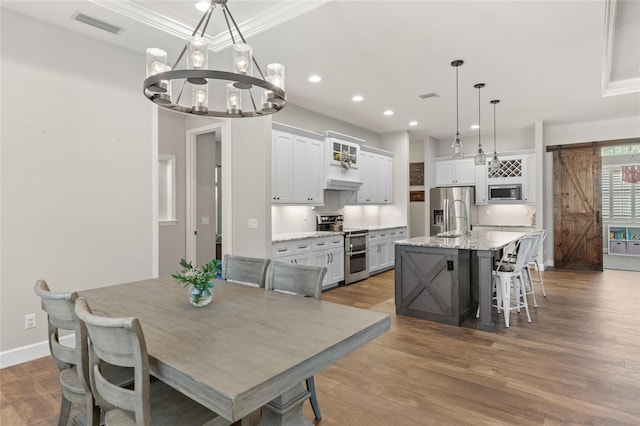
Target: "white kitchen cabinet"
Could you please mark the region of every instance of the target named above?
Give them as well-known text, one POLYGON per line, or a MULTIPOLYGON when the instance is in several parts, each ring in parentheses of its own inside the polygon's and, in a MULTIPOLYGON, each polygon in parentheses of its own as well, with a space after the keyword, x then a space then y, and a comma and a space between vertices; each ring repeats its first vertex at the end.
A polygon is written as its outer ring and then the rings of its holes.
POLYGON ((328 237, 314 237, 282 242, 273 243, 272 248, 272 260, 289 263, 327 267, 327 273, 323 282, 323 290, 329 288, 337 286, 340 282, 344 280, 344 237, 340 234, 328 237))
POLYGON ((436 186, 471 186, 475 185, 475 163, 473 158, 468 159, 452 160, 437 160, 435 164, 436 186))
POLYGON ((324 144, 319 133, 316 139, 305 134, 311 132, 301 131, 306 135, 302 135, 280 130, 273 130, 272 169, 272 204, 287 204, 324 205, 324 171, 323 158, 324 144))
POLYGON ((379 150, 370 147, 362 146, 360 153, 360 178, 363 184, 358 190, 356 199, 358 204, 387 204, 392 203, 393 173, 393 160, 392 153, 379 150))
POLYGON ((291 167, 292 161, 292 151, 293 135, 277 131, 273 131, 272 136, 273 145, 272 148, 272 199, 273 203, 291 204, 293 200, 292 185, 292 171, 291 167))
POLYGON ((369 269, 370 273, 375 273, 390 269, 395 266, 395 245, 394 241, 400 240, 406 238, 406 227, 397 227, 373 231, 370 231, 369 255, 369 269))
POLYGON ((488 198, 487 175, 487 163, 475 166, 475 195, 476 199, 475 201, 476 205, 484 205, 488 204, 488 198))
POLYGON ((535 174, 536 170, 535 165, 535 154, 528 154, 523 157, 524 168, 523 172, 524 178, 522 186, 522 197, 524 203, 536 203, 536 183, 535 174))

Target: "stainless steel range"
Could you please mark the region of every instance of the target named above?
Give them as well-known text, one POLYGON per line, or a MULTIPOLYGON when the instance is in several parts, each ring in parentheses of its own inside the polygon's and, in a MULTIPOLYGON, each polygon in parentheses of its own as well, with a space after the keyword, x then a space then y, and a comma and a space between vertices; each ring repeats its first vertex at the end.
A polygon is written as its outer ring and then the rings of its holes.
MULTIPOLYGON (((358 228, 344 230, 345 246, 345 266, 344 281, 345 285, 368 278, 369 276, 369 237, 367 229, 358 228)), ((326 231, 343 232, 343 215, 339 213, 317 214, 317 231, 326 231)))

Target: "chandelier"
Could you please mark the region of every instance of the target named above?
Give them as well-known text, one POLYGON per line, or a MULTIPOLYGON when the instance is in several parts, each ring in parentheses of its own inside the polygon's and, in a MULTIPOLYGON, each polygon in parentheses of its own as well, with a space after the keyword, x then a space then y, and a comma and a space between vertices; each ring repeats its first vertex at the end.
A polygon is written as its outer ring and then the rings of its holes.
POLYGON ((252 48, 246 41, 229 10, 227 4, 227 0, 210 0, 210 4, 172 67, 167 66, 167 54, 163 49, 149 48, 146 52, 146 78, 143 84, 143 91, 146 97, 157 105, 174 111, 205 116, 234 118, 253 117, 271 114, 280 111, 286 104, 286 96, 284 90, 284 65, 275 63, 268 64, 265 75, 253 55, 252 48), (232 43, 232 58, 230 58, 230 71, 208 69, 208 44, 204 36, 213 12, 217 5, 221 7, 232 43), (210 109, 210 98, 215 94, 219 104, 210 109), (182 68, 177 68, 181 60, 186 57, 182 68), (232 30, 232 24, 237 34, 237 40, 232 30), (257 75, 253 73, 254 64, 257 75), (224 101, 220 96, 225 93, 224 101))

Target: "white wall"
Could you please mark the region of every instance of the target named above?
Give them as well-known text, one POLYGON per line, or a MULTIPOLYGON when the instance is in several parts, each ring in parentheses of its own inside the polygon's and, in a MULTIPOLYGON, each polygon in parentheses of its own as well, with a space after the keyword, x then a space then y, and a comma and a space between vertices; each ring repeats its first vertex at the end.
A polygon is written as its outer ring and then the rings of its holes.
POLYGON ((409 133, 406 131, 400 131, 381 135, 381 148, 395 153, 393 161, 393 203, 390 205, 384 205, 380 206, 380 224, 392 226, 409 226, 409 220, 408 216, 409 208, 409 195, 408 191, 409 175, 409 133))
POLYGON ((186 181, 185 116, 159 108, 158 127, 158 150, 160 154, 174 155, 176 159, 176 224, 168 225, 159 227, 159 276, 167 276, 179 269, 179 260, 186 257, 186 215, 185 211, 186 203, 186 181))
MULTIPOLYGON (((1 20, 2 43, 1 78, 2 102, 1 117, 1 256, 0 260, 1 330, 2 366, 11 364, 17 348, 46 341, 46 317, 32 288, 38 278, 47 279, 52 289, 62 291, 79 290, 153 277, 157 260, 155 248, 157 198, 153 194, 153 168, 157 159, 157 148, 152 129, 154 121, 152 104, 139 91, 146 63, 143 56, 59 29, 3 10, 1 20), (37 328, 23 330, 24 314, 36 313, 37 328)), ((38 350, 48 351, 46 345, 36 345, 38 350)))

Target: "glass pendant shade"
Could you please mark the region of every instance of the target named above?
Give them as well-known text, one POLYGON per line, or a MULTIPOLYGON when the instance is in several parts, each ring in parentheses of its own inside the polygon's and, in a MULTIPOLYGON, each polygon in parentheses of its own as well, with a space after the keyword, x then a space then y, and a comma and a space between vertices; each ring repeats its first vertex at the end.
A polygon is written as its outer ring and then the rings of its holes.
POLYGON ((481 142, 481 132, 480 121, 481 117, 480 110, 481 112, 480 104, 481 100, 480 95, 480 90, 486 85, 483 83, 474 84, 474 88, 478 88, 478 148, 474 157, 475 165, 484 165, 486 162, 486 155, 483 149, 481 142))
POLYGON ((461 142, 459 133, 457 133, 454 141, 452 145, 451 146, 451 154, 452 158, 463 158, 464 156, 464 148, 461 142))
POLYGON ((252 75, 252 47, 245 43, 237 43, 233 45, 232 53, 233 51, 233 64, 234 72, 241 74, 252 75))
POLYGON ((193 87, 193 103, 192 112, 198 114, 206 114, 208 110, 208 85, 204 84, 200 85, 194 84, 193 87))
POLYGON ((230 114, 240 114, 242 110, 242 92, 232 83, 226 85, 227 112, 230 114))
POLYGON ((490 170, 493 172, 498 172, 501 166, 501 163, 496 153, 495 150, 492 158, 489 164, 490 170))
MULTIPOLYGON (((146 51, 146 78, 165 71, 167 67, 167 54, 164 50, 156 48, 148 48, 146 51)), ((146 89, 151 92, 158 93, 162 93, 166 92, 166 82, 163 86, 164 80, 146 89)))
MULTIPOLYGON (((161 80, 158 86, 159 86, 165 89, 165 93, 157 93, 154 97, 154 102, 160 105, 171 105, 171 82, 168 80, 161 80)), ((161 72, 169 71, 172 69, 167 65, 163 65, 161 72)))
MULTIPOLYGON (((208 45, 206 39, 200 36, 193 36, 188 38, 187 49, 187 69, 201 70, 208 68, 208 45)), ((207 80, 203 78, 190 77, 186 80, 193 85, 202 85, 207 84, 207 80)))
MULTIPOLYGON (((267 65, 267 74, 265 78, 268 82, 283 90, 284 90, 285 80, 285 69, 284 65, 277 63, 272 63, 267 65)), ((279 101, 274 96, 274 92, 264 88, 262 96, 262 100, 263 110, 268 112, 275 111, 276 108, 274 102, 279 101)))

